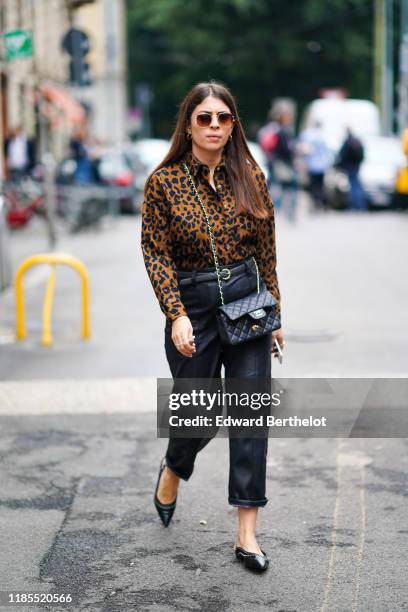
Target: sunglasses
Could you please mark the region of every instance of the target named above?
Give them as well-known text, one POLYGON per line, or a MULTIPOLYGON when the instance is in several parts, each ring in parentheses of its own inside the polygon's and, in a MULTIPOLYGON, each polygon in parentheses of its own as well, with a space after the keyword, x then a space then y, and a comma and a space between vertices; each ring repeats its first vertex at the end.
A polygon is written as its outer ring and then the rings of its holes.
MULTIPOLYGON (((220 112, 216 113, 213 113, 217 115, 219 125, 224 127, 228 127, 232 125, 235 121, 235 117, 229 112, 220 112)), ((212 113, 208 112, 203 112, 196 115, 196 122, 199 127, 209 127, 212 122, 212 113)))

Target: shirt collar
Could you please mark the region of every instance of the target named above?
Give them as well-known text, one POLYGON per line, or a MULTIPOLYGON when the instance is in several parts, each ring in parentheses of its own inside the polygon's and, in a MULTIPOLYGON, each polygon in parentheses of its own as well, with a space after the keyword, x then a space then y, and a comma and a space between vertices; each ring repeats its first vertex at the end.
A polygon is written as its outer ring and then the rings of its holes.
MULTIPOLYGON (((207 171, 208 173, 209 169, 208 166, 202 162, 193 154, 191 149, 185 153, 183 158, 183 162, 187 163, 188 166, 192 175, 197 176, 200 172, 207 171)), ((220 161, 217 165, 217 169, 221 168, 225 168, 226 162, 226 155, 224 151, 220 161)))

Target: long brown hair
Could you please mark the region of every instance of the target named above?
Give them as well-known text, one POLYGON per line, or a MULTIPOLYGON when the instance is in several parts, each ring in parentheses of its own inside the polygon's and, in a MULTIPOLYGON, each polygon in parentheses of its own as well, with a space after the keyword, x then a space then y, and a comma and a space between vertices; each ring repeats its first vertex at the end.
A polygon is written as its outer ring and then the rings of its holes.
POLYGON ((269 213, 260 195, 248 161, 255 166, 258 166, 248 147, 242 125, 238 115, 237 106, 233 95, 225 85, 215 81, 197 83, 186 95, 179 106, 176 123, 169 151, 163 160, 151 173, 146 181, 145 190, 153 173, 167 165, 179 161, 191 147, 191 139, 187 139, 186 134, 191 118, 192 113, 197 105, 209 96, 215 97, 223 101, 228 107, 235 118, 234 127, 232 133, 232 137, 225 146, 224 150, 226 167, 231 186, 237 203, 236 214, 247 213, 259 218, 269 217, 269 213))

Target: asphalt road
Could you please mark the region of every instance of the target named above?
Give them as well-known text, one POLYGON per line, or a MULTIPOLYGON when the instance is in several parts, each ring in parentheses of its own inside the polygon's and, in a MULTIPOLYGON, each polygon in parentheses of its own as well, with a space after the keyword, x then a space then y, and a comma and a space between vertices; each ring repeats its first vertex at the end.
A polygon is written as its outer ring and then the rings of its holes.
MULTIPOLYGON (((271 559, 270 569, 260 577, 246 571, 232 556, 237 512, 227 504, 228 462, 227 439, 216 439, 200 453, 191 481, 181 484, 176 513, 169 529, 162 528, 151 500, 166 440, 155 438, 155 377, 169 375, 163 349, 163 320, 144 272, 139 243, 140 219, 124 218, 100 232, 64 237, 59 248, 82 258, 90 272, 92 339, 84 344, 79 338, 79 283, 71 270, 58 271, 53 320, 54 347, 46 349, 41 346, 41 309, 46 273, 33 271, 26 290, 28 340, 17 344, 13 338, 14 312, 12 292, 0 295, 0 488, 0 580, 3 602, 6 591, 73 593, 75 610, 166 612, 174 610, 227 611, 379 611, 408 610, 408 590, 406 585, 408 460, 406 439, 269 439, 267 482, 268 505, 259 512, 258 538, 271 559)), ((287 346, 283 366, 273 364, 275 377, 407 377, 407 336, 408 290, 401 262, 407 261, 407 216, 386 214, 368 216, 335 214, 308 216, 303 208, 296 225, 278 219, 278 260, 287 346)), ((44 250, 40 230, 13 237, 14 262, 37 250, 44 250)), ((44 610, 48 607, 18 606, 22 610, 44 610)))
MULTIPOLYGON (((119 380, 103 385, 104 402, 93 396, 89 386, 57 381, 44 390, 35 414, 1 414, 1 481, 0 526, 2 546, 0 577, 3 590, 73 594, 76 610, 167 612, 172 610, 233 611, 383 611, 407 610, 406 560, 408 551, 407 496, 407 439, 270 439, 267 472, 267 495, 270 501, 259 513, 258 537, 271 560, 269 571, 260 576, 249 573, 232 556, 236 522, 236 510, 227 504, 228 450, 226 438, 212 440, 198 457, 190 482, 181 484, 176 511, 169 529, 163 528, 151 501, 165 440, 156 440, 154 406, 125 408, 126 396, 137 396, 138 385, 119 380), (54 405, 51 397, 61 398, 54 405)), ((26 383, 26 393, 36 394, 41 383, 26 383)), ((26 609, 68 609, 56 606, 26 609)), ((9 388, 10 395, 16 392, 14 382, 9 388)))

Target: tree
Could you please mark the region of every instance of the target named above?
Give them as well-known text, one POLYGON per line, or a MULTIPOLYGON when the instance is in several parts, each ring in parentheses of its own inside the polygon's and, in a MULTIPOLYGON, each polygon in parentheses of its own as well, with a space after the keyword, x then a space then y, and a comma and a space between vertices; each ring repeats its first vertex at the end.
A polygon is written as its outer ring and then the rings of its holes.
POLYGON ((182 0, 128 0, 129 89, 131 98, 136 82, 148 82, 156 95, 152 106, 152 122, 157 136, 167 137, 171 134, 178 103, 189 88, 198 81, 213 79, 220 80, 229 86, 237 98, 238 106, 248 134, 252 136, 257 126, 265 121, 273 97, 288 96, 295 98, 301 108, 317 96, 321 87, 344 87, 352 97, 371 98, 372 1, 366 0, 293 0, 222 0, 186 2, 182 0))

